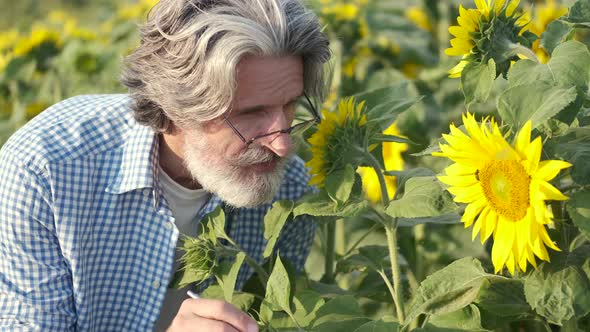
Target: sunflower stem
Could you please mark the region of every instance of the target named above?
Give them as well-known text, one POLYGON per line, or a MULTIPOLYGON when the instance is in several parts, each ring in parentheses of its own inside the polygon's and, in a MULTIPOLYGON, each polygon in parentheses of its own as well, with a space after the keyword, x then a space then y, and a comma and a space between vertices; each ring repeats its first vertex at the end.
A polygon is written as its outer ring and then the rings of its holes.
POLYGON ((404 322, 405 318, 403 302, 402 295, 402 289, 400 271, 398 258, 397 245, 397 228, 393 225, 389 225, 385 227, 388 244, 389 254, 390 258, 390 262, 392 269, 392 277, 394 288, 394 302, 396 309, 397 317, 400 322, 404 322))
POLYGON ((334 265, 335 247, 336 227, 335 220, 331 221, 326 223, 326 236, 325 259, 325 271, 321 281, 325 283, 334 283, 334 265))
MULTIPOLYGON (((390 261, 392 271, 393 291, 393 301, 396 308, 397 317, 399 322, 405 321, 404 308, 402 294, 401 275, 398 257, 397 238, 397 219, 393 218, 390 222, 386 223, 385 228, 387 238, 390 261)), ((389 204, 389 198, 385 178, 381 167, 377 159, 370 153, 366 150, 365 154, 369 162, 374 169, 380 183, 382 203, 385 209, 389 204)))

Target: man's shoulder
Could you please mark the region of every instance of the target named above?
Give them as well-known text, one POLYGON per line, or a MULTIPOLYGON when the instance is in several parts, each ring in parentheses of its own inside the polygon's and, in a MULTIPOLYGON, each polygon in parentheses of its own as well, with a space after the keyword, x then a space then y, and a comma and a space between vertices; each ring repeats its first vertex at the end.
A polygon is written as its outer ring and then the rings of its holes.
POLYGON ((133 120, 133 116, 129 107, 131 99, 125 94, 113 94, 111 95, 83 95, 70 98, 55 104, 42 112, 13 134, 3 146, 0 155, 9 155, 26 165, 36 164, 38 166, 57 161, 71 160, 92 154, 100 153, 122 143, 125 134, 133 120))

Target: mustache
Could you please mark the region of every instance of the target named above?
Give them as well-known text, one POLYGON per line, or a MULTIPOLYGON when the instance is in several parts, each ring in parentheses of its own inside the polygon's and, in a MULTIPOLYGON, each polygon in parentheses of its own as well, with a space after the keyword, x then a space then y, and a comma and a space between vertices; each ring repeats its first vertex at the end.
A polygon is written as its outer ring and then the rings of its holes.
POLYGON ((240 154, 232 161, 235 165, 240 166, 249 166, 254 164, 268 162, 280 159, 282 158, 266 148, 262 147, 250 147, 240 154))

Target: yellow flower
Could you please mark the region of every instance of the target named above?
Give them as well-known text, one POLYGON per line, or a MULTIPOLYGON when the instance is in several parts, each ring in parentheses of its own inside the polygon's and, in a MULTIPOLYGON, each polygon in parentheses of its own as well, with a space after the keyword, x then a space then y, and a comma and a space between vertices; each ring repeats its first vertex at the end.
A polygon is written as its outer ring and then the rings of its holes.
MULTIPOLYGON (((408 145, 404 143, 386 142, 382 146, 382 154, 386 171, 403 170, 404 166, 404 162, 401 154, 408 149, 408 145)), ((377 203, 381 201, 381 193, 380 184, 374 168, 370 167, 359 167, 357 171, 361 175, 363 191, 370 201, 377 203)), ((396 189, 396 178, 393 176, 385 176, 386 185, 389 198, 391 199, 395 193, 396 189)), ((394 123, 382 133, 382 134, 399 136, 400 134, 396 124, 394 123)))
POLYGON ((427 31, 432 31, 432 26, 430 22, 427 14, 419 7, 415 6, 411 6, 405 10, 404 14, 406 18, 420 28, 427 31))
MULTIPOLYGON (((562 16, 567 14, 568 8, 562 4, 556 4, 554 0, 548 0, 543 4, 538 4, 533 7, 533 19, 528 27, 529 30, 540 38, 542 34, 550 23, 562 16)), ((546 63, 549 59, 549 55, 545 50, 540 47, 540 39, 538 39, 532 44, 532 49, 536 54, 541 63, 546 63)))
POLYGON ((45 43, 50 43, 56 46, 56 47, 60 47, 63 42, 58 31, 39 25, 34 25, 28 38, 23 38, 18 41, 14 48, 13 52, 15 56, 20 56, 27 55, 30 51, 39 46, 45 43))
POLYGON ((19 38, 19 34, 17 30, 15 29, 11 29, 11 30, 0 32, 0 51, 11 48, 15 45, 19 38))
POLYGON ((143 0, 131 5, 124 5, 118 10, 117 15, 120 19, 128 20, 132 20, 145 19, 147 14, 152 7, 158 3, 158 0, 143 0))
POLYGON ((545 204, 545 200, 564 200, 568 199, 559 190, 549 183, 562 169, 570 167, 570 163, 558 160, 550 160, 540 161, 542 146, 541 136, 531 141, 531 121, 527 122, 517 135, 514 146, 507 142, 493 119, 489 123, 486 117, 479 126, 472 114, 468 113, 462 117, 466 133, 454 126, 450 126, 450 134, 443 136, 448 144, 440 144, 441 151, 432 155, 450 158, 455 163, 445 169, 446 175, 438 176, 439 180, 449 186, 448 191, 455 196, 454 201, 468 204, 461 220, 468 227, 473 226, 472 239, 479 233, 482 243, 493 235, 492 261, 497 274, 505 265, 512 275, 516 269, 526 271, 527 261, 536 267, 535 256, 544 261, 550 261, 546 247, 560 251, 548 235, 545 225, 552 224, 553 215, 545 204))
POLYGON ((342 21, 351 21, 356 19, 359 11, 359 7, 355 4, 347 3, 335 4, 328 6, 322 8, 322 15, 333 15, 337 20, 342 21))
POLYGON ((311 145, 311 149, 313 156, 311 160, 306 163, 306 166, 310 167, 312 176, 309 183, 311 185, 318 185, 318 187, 323 187, 326 176, 333 171, 344 167, 347 163, 345 156, 345 152, 350 152, 351 141, 361 139, 363 127, 366 123, 366 117, 362 112, 364 105, 364 101, 356 104, 355 99, 351 97, 342 99, 339 104, 337 112, 322 111, 323 119, 319 125, 317 131, 307 140, 311 145))
POLYGON ((14 56, 10 53, 3 55, 1 52, 0 55, 0 72, 2 72, 6 67, 13 57, 14 56))
POLYGON ((449 77, 452 78, 460 78, 461 76, 461 74, 464 68, 469 62, 470 61, 465 60, 461 60, 458 64, 448 71, 449 77))
POLYGON ((405 62, 401 67, 401 72, 408 78, 412 79, 416 79, 417 78, 419 73, 423 68, 423 66, 419 64, 411 62, 405 62))
MULTIPOLYGON (((489 59, 492 55, 498 41, 504 39, 508 42, 516 42, 519 36, 524 30, 524 26, 519 23, 513 16, 520 0, 500 0, 496 1, 490 0, 475 0, 476 9, 465 9, 461 4, 459 7, 459 15, 457 18, 458 25, 449 27, 449 33, 455 37, 450 40, 451 47, 445 50, 445 54, 452 56, 462 56, 465 63, 458 67, 452 69, 451 77, 460 77, 460 74, 465 64, 471 61, 480 61, 489 59), (492 20, 496 20, 497 24, 491 24, 492 20), (501 23, 502 27, 495 27, 501 23), (494 40, 485 40, 490 38, 494 40)), ((497 63, 506 61, 506 59, 495 59, 497 63)))
POLYGON ((352 57, 346 62, 342 68, 343 73, 345 76, 346 77, 350 77, 352 78, 354 76, 357 63, 358 63, 358 59, 356 57, 352 57))
POLYGON ((370 29, 367 21, 365 17, 361 17, 359 20, 359 34, 361 39, 363 39, 369 37, 370 33, 370 29))

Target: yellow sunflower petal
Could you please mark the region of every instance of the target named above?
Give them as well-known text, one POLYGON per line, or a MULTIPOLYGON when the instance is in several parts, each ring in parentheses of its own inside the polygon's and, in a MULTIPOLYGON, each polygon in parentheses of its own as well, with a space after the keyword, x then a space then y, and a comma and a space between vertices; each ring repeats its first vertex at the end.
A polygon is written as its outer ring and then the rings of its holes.
POLYGON ((498 220, 496 233, 494 237, 494 244, 492 250, 492 261, 495 269, 495 273, 499 272, 505 264, 511 252, 515 234, 515 230, 514 223, 506 220, 500 217, 498 220))
POLYGON ((495 212, 490 208, 485 208, 480 215, 480 218, 482 218, 482 227, 480 236, 482 244, 492 235, 496 227, 497 221, 497 216, 495 212))
POLYGON ((536 171, 539 163, 542 150, 542 143, 540 135, 532 141, 525 151, 526 157, 529 164, 528 172, 532 173, 536 171))
POLYGON ((539 199, 546 200, 566 200, 569 198, 568 197, 562 194, 559 190, 549 183, 545 181, 539 181, 539 192, 537 197, 542 197, 539 199))
POLYGON ((478 183, 478 181, 475 176, 475 174, 469 174, 471 175, 459 176, 437 176, 438 180, 446 184, 451 186, 462 187, 466 187, 474 185, 478 183))
POLYGON ((573 165, 565 161, 557 160, 548 160, 544 161, 541 161, 537 170, 535 173, 535 177, 546 181, 552 180, 561 170, 572 166, 573 165))
POLYGON ((484 197, 483 197, 479 199, 468 205, 467 206, 461 220, 463 222, 467 225, 473 223, 473 220, 474 222, 476 216, 480 213, 487 203, 484 197))
POLYGON ((455 196, 454 201, 462 203, 469 203, 473 202, 483 196, 483 192, 480 185, 479 184, 466 187, 451 187, 447 189, 450 192, 455 196))
POLYGON ((448 30, 450 34, 451 34, 456 37, 463 39, 469 39, 471 38, 468 30, 460 26, 450 26, 448 30))
POLYGON ((506 11, 506 15, 508 16, 512 16, 514 12, 514 11, 518 6, 520 2, 520 0, 512 0, 508 5, 506 11))
POLYGON ((523 126, 519 132, 517 136, 516 145, 515 147, 517 151, 522 152, 526 151, 530 142, 532 123, 529 119, 523 126))

